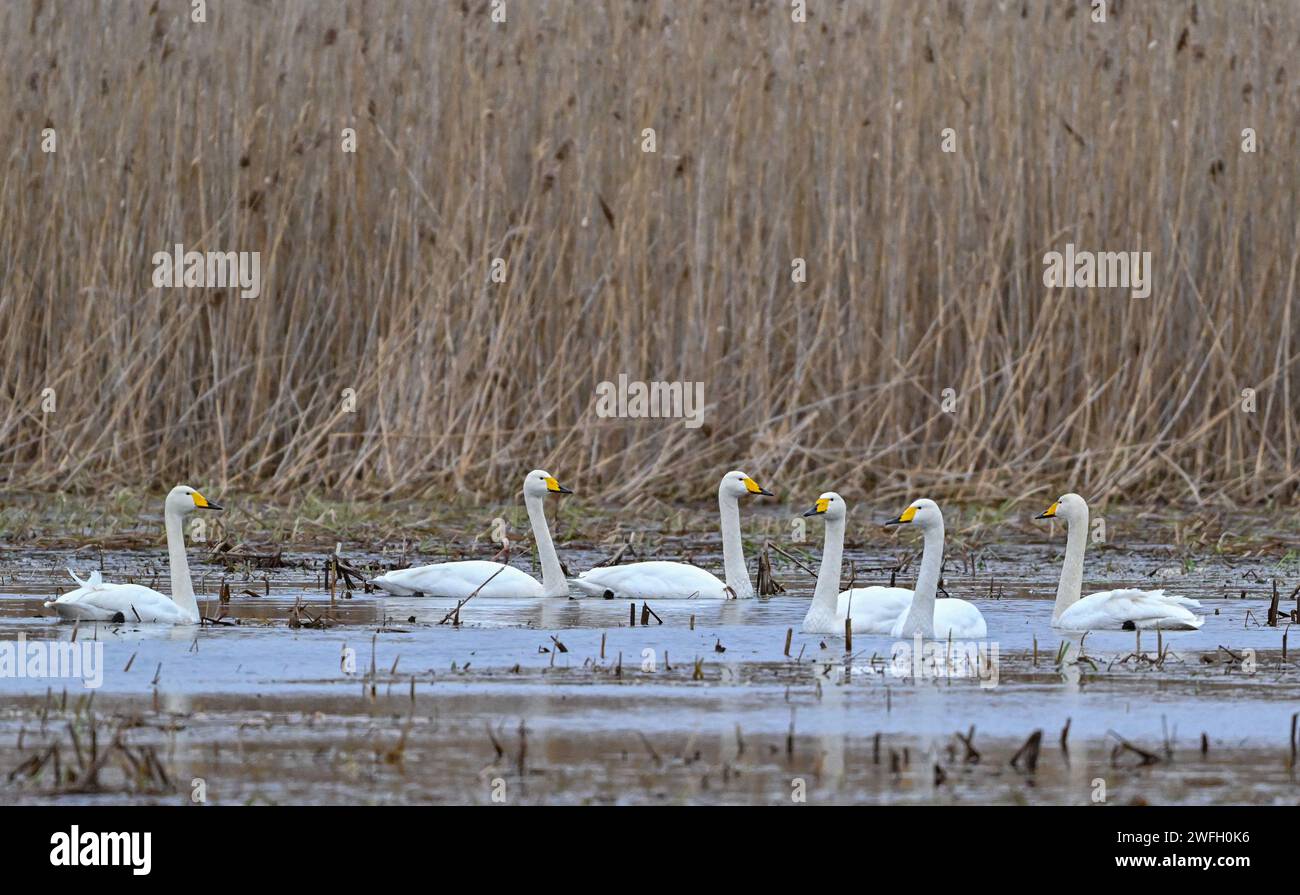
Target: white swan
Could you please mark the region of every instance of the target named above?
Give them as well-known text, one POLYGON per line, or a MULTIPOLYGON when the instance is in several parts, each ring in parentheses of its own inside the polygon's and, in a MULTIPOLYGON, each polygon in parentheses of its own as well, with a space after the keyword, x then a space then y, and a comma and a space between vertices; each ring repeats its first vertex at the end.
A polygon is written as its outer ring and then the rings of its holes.
POLYGON ((571 494, 549 472, 534 469, 525 478, 523 489, 524 500, 542 569, 542 582, 514 567, 499 562, 478 560, 439 563, 392 571, 372 579, 371 583, 391 594, 402 596, 418 595, 463 599, 478 591, 478 596, 492 598, 522 598, 568 596, 568 590, 562 568, 553 543, 544 510, 544 499, 548 493, 571 494))
POLYGON ((928 499, 917 499, 897 518, 885 523, 886 525, 915 524, 922 529, 924 536, 923 551, 914 594, 908 611, 898 617, 890 633, 895 638, 919 636, 936 640, 959 639, 981 639, 987 636, 986 622, 974 604, 950 597, 939 602, 935 599, 943 562, 944 526, 942 514, 936 503, 928 499))
POLYGON ((1053 612, 1052 627, 1071 631, 1156 629, 1177 630, 1198 630, 1205 622, 1185 607, 1201 605, 1197 600, 1166 594, 1161 590, 1120 589, 1095 593, 1081 599, 1082 576, 1089 517, 1087 502, 1078 494, 1070 493, 1062 496, 1037 518, 1060 518, 1066 521, 1067 537, 1065 557, 1053 612))
POLYGON ((138 584, 105 584, 99 571, 93 571, 85 581, 69 570, 80 587, 43 605, 65 619, 133 623, 159 623, 177 625, 197 624, 200 619, 186 557, 182 518, 196 509, 221 510, 220 506, 210 502, 195 489, 180 484, 169 492, 165 501, 164 522, 169 558, 172 597, 138 584))
POLYGON ((574 586, 588 595, 600 597, 608 593, 619 599, 672 599, 676 598, 741 599, 753 597, 754 593, 744 559, 740 530, 738 500, 748 495, 772 495, 742 471, 731 471, 724 476, 719 486, 718 495, 721 523, 725 583, 709 572, 686 563, 663 561, 650 561, 590 569, 570 581, 574 586))
POLYGON ((807 633, 844 634, 846 618, 852 618, 852 631, 856 633, 889 634, 900 615, 910 608, 913 591, 898 587, 869 586, 838 592, 843 550, 847 504, 836 492, 826 492, 820 496, 813 508, 804 513, 805 517, 820 515, 825 518, 825 543, 812 602, 803 622, 802 630, 807 633))

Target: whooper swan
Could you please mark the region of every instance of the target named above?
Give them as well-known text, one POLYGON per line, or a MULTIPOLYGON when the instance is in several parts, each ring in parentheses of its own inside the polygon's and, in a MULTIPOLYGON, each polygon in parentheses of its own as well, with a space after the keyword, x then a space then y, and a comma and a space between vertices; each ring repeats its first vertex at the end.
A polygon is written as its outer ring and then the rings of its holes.
POLYGON ((890 634, 897 619, 911 606, 913 591, 904 588, 875 586, 863 587, 839 592, 847 503, 835 492, 822 493, 813 508, 804 513, 804 517, 821 516, 825 519, 825 543, 812 602, 803 622, 802 630, 807 633, 844 634, 846 617, 851 617, 853 633, 890 634))
POLYGON ((549 472, 534 469, 526 476, 523 487, 524 500, 542 569, 542 583, 517 568, 493 561, 475 560, 432 564, 392 571, 373 579, 371 583, 394 595, 404 596, 417 595, 463 599, 478 591, 480 598, 523 598, 568 596, 568 588, 552 539, 544 510, 544 500, 547 493, 570 494, 549 472))
POLYGON ((665 561, 650 561, 590 569, 571 581, 578 589, 591 596, 604 596, 607 592, 620 599, 670 599, 695 597, 710 599, 751 598, 754 592, 745 563, 740 532, 738 500, 749 495, 772 495, 742 471, 731 471, 724 476, 717 491, 720 510, 725 583, 709 572, 689 564, 665 561))
POLYGON ((1195 630, 1203 625, 1203 619, 1184 607, 1201 605, 1197 600, 1166 594, 1161 590, 1119 589, 1096 593, 1081 598, 1082 573, 1089 518, 1088 504, 1080 495, 1069 493, 1062 496, 1037 518, 1062 518, 1068 527, 1065 557, 1054 607, 1052 627, 1070 631, 1158 629, 1171 630, 1195 630))
POLYGON ((983 639, 987 633, 986 623, 980 612, 971 602, 952 598, 935 601, 943 562, 944 526, 942 514, 936 503, 928 499, 917 499, 902 514, 885 525, 915 524, 922 530, 924 537, 922 557, 914 595, 908 610, 897 619, 890 633, 897 638, 919 635, 924 638, 940 640, 957 639, 983 639))
POLYGON ((182 522, 183 517, 197 509, 220 510, 220 506, 210 502, 194 489, 184 485, 178 485, 170 491, 165 501, 164 522, 169 558, 172 597, 140 585, 103 583, 100 571, 93 571, 85 581, 69 570, 79 588, 43 604, 65 619, 133 623, 157 623, 177 625, 197 624, 200 619, 187 562, 182 522))

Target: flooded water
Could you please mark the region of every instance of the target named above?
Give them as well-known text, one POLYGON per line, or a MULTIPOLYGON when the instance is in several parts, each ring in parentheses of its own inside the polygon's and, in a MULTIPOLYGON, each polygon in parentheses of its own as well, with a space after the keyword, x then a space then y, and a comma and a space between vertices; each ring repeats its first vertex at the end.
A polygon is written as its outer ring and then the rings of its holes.
MULTIPOLYGON (((935 672, 888 637, 854 636, 850 654, 843 639, 799 633, 814 581, 805 570, 774 556, 774 573, 787 592, 747 602, 651 601, 648 606, 586 598, 470 601, 452 624, 453 600, 324 591, 321 553, 284 553, 285 568, 227 570, 190 551, 202 612, 222 623, 188 628, 58 623, 40 604, 70 584, 63 567, 98 568, 99 554, 64 551, 0 551, 0 641, 69 640, 102 645, 103 686, 89 691, 77 680, 0 676, 0 801, 189 801, 198 791, 209 802, 617 802, 765 803, 818 802, 1284 803, 1300 802, 1293 755, 1300 675, 1287 625, 1265 626, 1274 578, 1289 616, 1300 574, 1283 548, 1244 557, 1146 544, 1090 553, 1085 587, 1158 587, 1201 600, 1207 623, 1199 632, 1090 634, 1081 645, 1052 631, 1049 620, 1063 544, 1044 536, 992 548, 950 549, 944 588, 979 605, 990 633, 974 668, 947 661, 935 672), (232 592, 225 607, 213 596, 224 579, 232 592)), ((166 590, 165 554, 129 549, 104 557, 106 580, 133 580, 166 590)), ((906 544, 893 553, 849 549, 862 583, 884 583, 906 544)), ((718 568, 717 544, 704 538, 690 548, 695 563, 718 568)), ((563 553, 571 568, 585 568, 605 554, 590 545, 563 553)), ((964 644, 940 645, 939 659, 963 655, 964 644)))

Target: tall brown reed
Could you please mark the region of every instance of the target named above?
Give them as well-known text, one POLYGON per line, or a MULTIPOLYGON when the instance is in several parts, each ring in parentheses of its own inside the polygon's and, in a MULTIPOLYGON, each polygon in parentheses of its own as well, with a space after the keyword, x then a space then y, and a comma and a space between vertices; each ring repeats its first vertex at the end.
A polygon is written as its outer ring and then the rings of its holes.
POLYGON ((13 488, 70 489, 191 482, 282 491, 307 487, 363 494, 510 493, 526 468, 545 465, 589 495, 708 496, 722 470, 739 465, 779 488, 1042 498, 1070 488, 1098 496, 1252 500, 1300 492, 1300 314, 1296 305, 1300 5, 1268 2, 1117 2, 1094 24, 1084 0, 814 3, 801 25, 781 2, 512 2, 501 26, 486 3, 221 2, 197 25, 181 0, 60 4, 15 0, 0 6, 0 115, 7 144, 0 192, 0 473, 13 488), (261 251, 264 289, 255 301, 228 291, 153 288, 151 255, 179 242, 189 249, 261 251), (597 418, 593 388, 623 371, 633 379, 704 381, 707 424, 597 418), (1043 255, 1070 242, 1092 251, 1153 251, 1152 295, 1043 287, 1043 255), (1258 131, 1260 152, 1241 152, 1242 128, 1258 131), (341 152, 342 128, 357 129, 357 154, 341 152), (791 282, 792 259, 807 259, 807 283, 791 282), (39 151, 44 127, 56 129, 57 152, 39 151), (505 259, 506 283, 490 281, 491 259, 505 259), (656 129, 657 152, 641 151, 643 128, 656 129), (1244 388, 1257 390, 1257 413, 1241 409, 1244 388), (946 127, 956 131, 956 153, 940 151, 946 127), (955 390, 956 413, 941 409, 943 389, 955 390), (355 413, 343 408, 343 389, 356 389, 355 413), (49 387, 58 409, 41 411, 49 387))

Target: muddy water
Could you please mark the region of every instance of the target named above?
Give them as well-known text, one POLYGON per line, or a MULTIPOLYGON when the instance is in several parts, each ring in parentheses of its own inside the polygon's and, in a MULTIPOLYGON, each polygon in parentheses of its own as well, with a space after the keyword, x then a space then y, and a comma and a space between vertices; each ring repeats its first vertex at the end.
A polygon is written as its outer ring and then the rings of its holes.
MULTIPOLYGON (((808 573, 778 558, 774 569, 786 593, 745 602, 652 601, 646 626, 641 605, 585 598, 518 601, 476 599, 461 610, 459 627, 442 623, 455 601, 323 591, 320 554, 286 553, 287 568, 238 570, 194 561, 203 613, 224 623, 180 630, 141 625, 78 625, 76 639, 102 642, 104 679, 92 698, 76 680, 0 677, 0 801, 186 801, 199 778, 211 802, 740 802, 1069 802, 1297 803, 1300 792, 1290 765, 1292 716, 1300 710, 1299 642, 1265 623, 1272 578, 1280 579, 1285 599, 1300 577, 1282 551, 1235 558, 1144 543, 1090 555, 1086 586, 1162 587, 1201 600, 1208 618, 1202 631, 1166 634, 1094 633, 1059 658, 1063 639, 1049 628, 1061 544, 1027 538, 1018 545, 952 551, 944 580, 948 592, 977 601, 988 622, 987 662, 974 668, 948 662, 920 675, 890 638, 855 635, 850 655, 842 639, 798 633, 813 585, 808 573), (75 757, 93 729, 112 754, 94 775, 75 757), (1042 731, 1038 754, 1010 762, 1034 731, 1042 731), (328 617, 325 628, 288 626, 296 602, 300 621, 328 617), (212 596, 224 577, 233 595, 224 608, 212 596)), ((63 567, 97 568, 99 555, 8 550, 0 554, 0 641, 70 639, 74 629, 45 614, 40 602, 67 585, 63 567)), ((133 579, 166 590, 164 556, 156 551, 124 551, 103 557, 106 579, 133 579)), ((901 552, 849 550, 862 583, 885 583, 901 552)), ((713 542, 691 544, 696 563, 720 566, 713 542)), ((569 566, 585 569, 601 552, 566 551, 569 566)))

